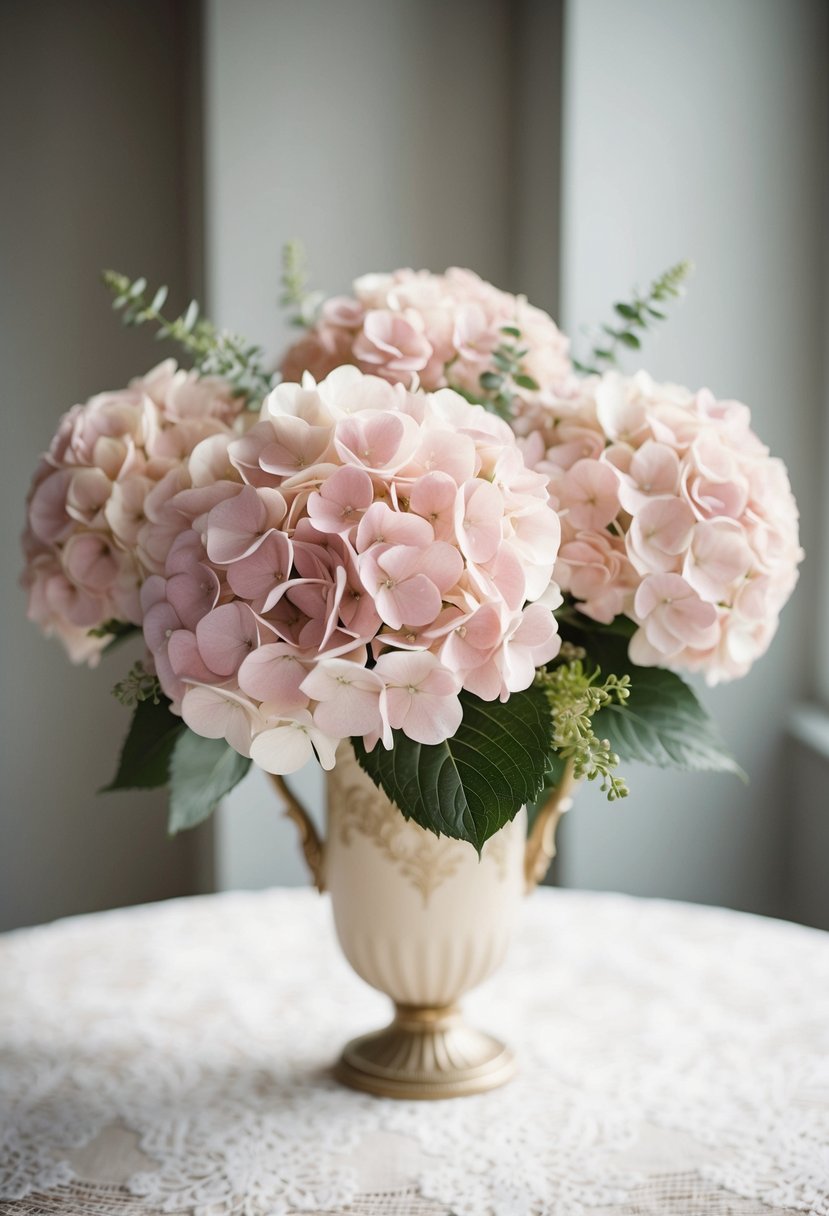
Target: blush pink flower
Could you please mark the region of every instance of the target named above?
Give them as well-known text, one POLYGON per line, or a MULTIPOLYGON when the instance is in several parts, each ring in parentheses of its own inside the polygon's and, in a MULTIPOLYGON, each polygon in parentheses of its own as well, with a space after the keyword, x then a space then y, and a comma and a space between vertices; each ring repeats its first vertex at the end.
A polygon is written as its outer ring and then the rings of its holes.
POLYGON ((348 465, 335 470, 321 485, 319 491, 313 491, 308 500, 307 509, 310 520, 320 532, 348 533, 358 524, 364 512, 371 506, 374 496, 374 485, 368 473, 361 469, 348 465))
POLYGON ((196 733, 208 738, 218 739, 223 738, 237 751, 246 756, 250 754, 251 736, 258 719, 254 706, 243 697, 226 688, 195 685, 185 691, 181 704, 181 714, 186 724, 196 733))
POLYGON ((312 659, 304 660, 298 656, 295 648, 285 643, 265 643, 244 658, 238 670, 238 680, 241 691, 258 702, 265 702, 286 714, 307 709, 310 698, 300 689, 312 663, 312 659))
MULTIPOLYGON (((284 379, 299 381, 307 371, 318 381, 328 377, 338 364, 352 364, 387 381, 411 386, 416 381, 424 389, 431 392, 449 386, 478 399, 484 395, 480 376, 500 370, 495 354, 508 342, 523 349, 521 364, 525 379, 537 382, 541 391, 562 388, 572 376, 568 341, 548 315, 521 298, 499 290, 470 271, 452 267, 443 274, 403 269, 387 274, 366 274, 354 283, 354 296, 332 298, 322 306, 319 322, 288 351, 281 366, 284 379)), ((515 401, 534 400, 540 391, 515 384, 515 401)))
POLYGON ((424 333, 422 320, 415 312, 398 313, 388 310, 371 310, 365 316, 362 328, 355 341, 353 349, 355 360, 362 370, 376 374, 392 382, 411 383, 412 376, 427 366, 432 354, 432 348, 424 333))
POLYGON ((255 735, 250 746, 250 755, 257 765, 266 771, 277 774, 289 774, 303 768, 314 756, 318 761, 326 772, 334 767, 337 741, 316 727, 308 711, 298 711, 292 716, 285 716, 266 705, 261 711, 265 719, 266 727, 255 735))
POLYGON ((576 530, 597 530, 606 526, 617 516, 620 508, 617 477, 612 468, 606 464, 595 460, 581 459, 572 465, 558 483, 559 509, 566 514, 568 526, 576 530))
POLYGON ((258 631, 255 615, 247 605, 237 601, 221 605, 209 611, 197 624, 195 630, 199 651, 206 665, 220 676, 234 676, 242 662, 258 644, 258 631))
POLYGON ((426 547, 407 545, 377 546, 362 558, 360 568, 362 583, 371 595, 380 618, 394 629, 400 629, 403 625, 422 626, 434 621, 440 611, 444 595, 457 583, 463 569, 463 560, 456 548, 444 542, 435 541, 426 547))
POLYGON ((617 615, 630 614, 634 593, 640 579, 627 557, 623 541, 608 532, 591 532, 583 531, 562 545, 555 571, 556 579, 563 590, 568 592, 578 601, 580 610, 586 615, 602 623, 610 624, 617 615))
POLYGON ((423 474, 414 481, 409 498, 409 510, 422 517, 431 527, 436 539, 452 543, 456 543, 456 507, 459 496, 459 488, 454 479, 445 472, 431 471, 423 474))
POLYGON ((677 575, 668 573, 647 576, 637 590, 634 603, 634 613, 641 626, 631 641, 631 658, 640 665, 651 665, 664 659, 673 660, 684 651, 704 650, 716 644, 718 636, 717 610, 714 605, 703 600, 683 578, 677 575))
POLYGON ((391 748, 392 740, 386 704, 386 687, 380 675, 376 672, 344 659, 320 659, 303 681, 302 690, 317 703, 313 716, 315 725, 328 735, 339 738, 357 735, 382 738, 385 748, 391 748))
POLYGON ((712 603, 718 603, 730 600, 739 583, 747 577, 754 564, 754 559, 750 546, 739 528, 725 519, 700 522, 695 526, 682 571, 685 581, 706 600, 712 603))
POLYGON ((647 439, 642 446, 631 453, 631 457, 624 472, 617 468, 619 479, 618 495, 620 504, 624 510, 633 515, 645 505, 650 498, 675 495, 679 489, 680 477, 680 462, 676 451, 667 445, 647 439))
POLYGON ((465 484, 456 498, 455 529, 461 551, 469 560, 483 564, 495 557, 502 539, 502 525, 504 514, 504 501, 496 486, 482 479, 476 479, 465 484))
POLYGON ((436 744, 453 735, 457 730, 462 719, 462 708, 457 695, 460 689, 460 682, 457 676, 443 667, 437 658, 429 652, 388 652, 379 658, 374 670, 383 681, 386 689, 389 725, 395 729, 402 729, 409 738, 424 744, 436 744))
MULTIPOLYGON (((80 635, 112 621, 139 624, 142 616, 138 589, 149 574, 161 574, 169 546, 182 530, 182 520, 168 505, 176 492, 192 484, 188 461, 203 443, 224 443, 239 423, 243 403, 223 381, 180 370, 169 359, 121 391, 99 394, 63 415, 51 446, 35 472, 27 506, 26 570, 22 579, 30 595, 30 614, 47 631, 62 639, 74 661, 95 662, 109 638, 80 635), (84 621, 70 619, 82 613, 84 621)), ((226 473, 227 462, 214 446, 210 459, 216 472, 226 473)))
POLYGON ((681 564, 681 556, 686 552, 691 540, 695 523, 694 515, 688 504, 679 498, 667 496, 649 500, 634 517, 628 535, 628 554, 632 563, 641 574, 677 570, 681 564))
POLYGON ((259 451, 259 464, 265 472, 289 476, 299 471, 310 468, 321 462, 329 446, 331 438, 329 428, 322 426, 313 426, 301 418, 286 415, 272 420, 273 438, 259 451))
POLYGON ((419 428, 413 419, 404 414, 387 411, 378 412, 371 416, 352 416, 341 420, 334 430, 334 443, 341 460, 350 465, 360 466, 371 472, 381 474, 395 472, 409 459, 418 439, 419 428))
POLYGON ((289 382, 300 381, 304 372, 311 370, 317 379, 323 379, 338 367, 354 362, 352 333, 336 324, 329 324, 324 321, 298 341, 284 356, 280 370, 284 379, 289 382))
POLYGON ((229 563, 248 556, 260 546, 265 538, 284 518, 286 506, 283 496, 275 489, 244 486, 232 497, 224 500, 211 509, 207 519, 208 539, 207 553, 211 560, 220 563, 229 563))
POLYGON ((367 747, 390 746, 393 728, 420 742, 438 743, 456 731, 460 718, 459 690, 473 687, 492 700, 531 684, 536 666, 550 659, 560 644, 549 596, 561 529, 541 475, 528 471, 509 427, 447 389, 433 395, 342 367, 320 384, 280 385, 265 403, 258 424, 226 447, 231 469, 227 479, 196 486, 178 475, 152 491, 147 509, 161 526, 179 527, 178 535, 167 539, 163 572, 144 583, 145 636, 163 689, 194 730, 215 731, 234 745, 247 727, 246 749, 269 772, 287 772, 314 755, 327 764, 338 741, 358 735, 367 747))
POLYGON ((784 466, 772 457, 750 428, 750 412, 740 402, 718 401, 705 389, 695 394, 680 386, 657 384, 643 372, 628 378, 616 372, 570 384, 565 391, 531 402, 514 420, 527 463, 547 476, 550 498, 562 514, 563 542, 555 575, 581 612, 607 624, 619 613, 630 616, 640 625, 630 649, 634 660, 702 672, 710 684, 743 675, 769 644, 781 609, 795 586, 801 554, 797 510, 784 466), (675 603, 649 600, 663 576, 683 584, 675 603), (599 492, 609 472, 617 479, 618 510, 599 492), (575 460, 574 436, 586 436, 594 448, 575 460))

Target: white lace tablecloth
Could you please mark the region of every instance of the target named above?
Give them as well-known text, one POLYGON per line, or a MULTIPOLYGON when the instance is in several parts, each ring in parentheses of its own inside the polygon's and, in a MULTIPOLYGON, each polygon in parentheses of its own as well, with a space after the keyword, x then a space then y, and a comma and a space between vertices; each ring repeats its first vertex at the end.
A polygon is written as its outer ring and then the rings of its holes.
POLYGON ((203 1216, 268 1216, 304 1212, 382 1216, 578 1216, 629 1216, 811 1212, 829 1216, 829 934, 721 910, 604 895, 542 890, 527 902, 510 958, 504 968, 466 1002, 469 1018, 505 1037, 518 1052, 521 1074, 510 1086, 485 1096, 438 1103, 394 1103, 349 1092, 333 1083, 328 1069, 344 1039, 385 1022, 388 1003, 353 976, 336 947, 327 900, 305 890, 211 896, 72 919, 0 937, 0 1211, 4 1216, 193 1213, 203 1216))

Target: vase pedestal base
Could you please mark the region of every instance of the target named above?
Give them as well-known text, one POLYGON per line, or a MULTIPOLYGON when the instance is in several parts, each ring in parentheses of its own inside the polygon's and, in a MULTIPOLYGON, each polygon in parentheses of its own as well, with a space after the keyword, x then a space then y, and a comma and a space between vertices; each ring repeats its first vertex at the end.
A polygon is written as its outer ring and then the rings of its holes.
POLYGON ((491 1090, 509 1081, 516 1071, 512 1052, 497 1039, 465 1024, 456 1006, 436 1008, 397 1005, 394 1021, 385 1029, 359 1037, 347 1044, 335 1069, 336 1078, 347 1086, 382 1097, 435 1100, 470 1095, 491 1090))

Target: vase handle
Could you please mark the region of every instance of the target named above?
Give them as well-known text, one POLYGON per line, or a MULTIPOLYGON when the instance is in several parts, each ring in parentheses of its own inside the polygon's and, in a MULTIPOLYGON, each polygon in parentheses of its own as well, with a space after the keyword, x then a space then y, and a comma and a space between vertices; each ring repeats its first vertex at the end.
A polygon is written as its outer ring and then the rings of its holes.
POLYGON ((530 893, 543 881, 556 854, 555 835, 557 826, 562 814, 571 807, 573 800, 571 793, 575 784, 572 764, 568 762, 560 782, 554 789, 545 803, 540 807, 527 840, 524 863, 525 885, 526 893, 530 893))
POLYGON ((277 774, 268 774, 275 787, 284 800, 286 817, 293 821, 298 830, 303 853, 315 887, 321 894, 324 890, 323 871, 323 856, 324 846, 312 818, 305 807, 290 788, 282 776, 277 774))

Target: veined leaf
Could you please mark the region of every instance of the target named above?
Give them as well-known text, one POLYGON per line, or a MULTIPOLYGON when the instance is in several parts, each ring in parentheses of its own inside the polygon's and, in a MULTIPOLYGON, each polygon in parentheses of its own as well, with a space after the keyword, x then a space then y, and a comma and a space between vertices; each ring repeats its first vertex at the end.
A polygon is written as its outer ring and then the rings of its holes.
POLYGON ((548 767, 542 788, 537 795, 533 803, 527 804, 528 818, 528 827, 531 829, 540 810, 563 780, 567 769, 567 763, 557 752, 551 751, 548 760, 548 767))
POLYGON ((405 815, 430 831, 471 842, 479 852, 486 840, 512 819, 523 805, 536 801, 552 764, 551 720, 546 695, 539 687, 512 694, 507 702, 485 702, 468 693, 462 693, 463 720, 455 736, 438 745, 425 745, 414 742, 401 731, 394 731, 394 748, 388 752, 379 744, 368 754, 359 738, 352 739, 359 764, 405 815))
POLYGON ((655 668, 637 668, 632 680, 630 697, 624 705, 609 704, 595 716, 593 724, 596 736, 609 739, 611 747, 623 761, 635 760, 656 766, 688 770, 729 772, 746 780, 745 774, 727 749, 716 724, 685 682, 673 673, 655 668))
POLYGON ((625 703, 609 705, 598 712, 593 719, 593 728, 598 738, 607 738, 622 761, 637 761, 656 766, 686 770, 731 772, 745 780, 745 775, 728 750, 716 724, 690 687, 675 673, 658 668, 635 666, 628 657, 626 637, 608 630, 590 630, 577 640, 585 647, 589 660, 597 664, 605 674, 630 675, 631 694, 625 703))
POLYGON ((251 764, 250 759, 241 755, 229 746, 224 739, 207 739, 185 728, 175 743, 170 765, 170 805, 168 827, 170 834, 195 826, 210 816, 220 801, 246 774, 251 764))
POLYGON ((108 792, 120 789, 143 788, 154 788, 166 785, 168 781, 170 759, 177 740, 186 728, 181 719, 170 712, 170 701, 163 697, 157 705, 150 699, 138 702, 135 709, 129 731, 122 749, 116 774, 110 784, 98 792, 108 792))

